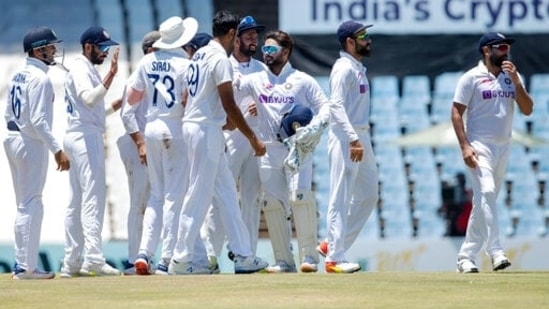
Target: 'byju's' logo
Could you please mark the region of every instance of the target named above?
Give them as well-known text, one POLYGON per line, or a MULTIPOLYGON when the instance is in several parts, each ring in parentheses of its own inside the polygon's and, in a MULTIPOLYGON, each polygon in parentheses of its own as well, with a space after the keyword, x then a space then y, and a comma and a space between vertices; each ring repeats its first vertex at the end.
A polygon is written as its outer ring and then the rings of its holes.
POLYGON ((515 98, 515 93, 514 91, 494 90, 484 90, 483 92, 482 90, 482 95, 483 99, 502 98, 515 98))
POLYGON ((290 104, 294 103, 295 99, 294 97, 288 97, 282 96, 270 95, 260 94, 259 97, 259 102, 262 103, 279 103, 290 104))

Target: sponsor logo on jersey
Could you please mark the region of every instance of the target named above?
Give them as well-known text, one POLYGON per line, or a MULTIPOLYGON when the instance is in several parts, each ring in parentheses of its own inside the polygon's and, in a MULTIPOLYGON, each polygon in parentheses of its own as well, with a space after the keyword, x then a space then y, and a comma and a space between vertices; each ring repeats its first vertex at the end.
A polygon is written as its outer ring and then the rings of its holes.
POLYGON ((514 91, 494 90, 485 90, 483 91, 482 92, 482 98, 486 100, 496 98, 515 98, 515 93, 514 91))
POLYGON ((359 92, 362 93, 366 93, 368 89, 368 85, 362 84, 360 84, 359 87, 359 92))
POLYGON ((259 97, 259 102, 262 103, 275 103, 292 104, 295 102, 295 98, 292 96, 282 96, 272 95, 260 94, 259 97))

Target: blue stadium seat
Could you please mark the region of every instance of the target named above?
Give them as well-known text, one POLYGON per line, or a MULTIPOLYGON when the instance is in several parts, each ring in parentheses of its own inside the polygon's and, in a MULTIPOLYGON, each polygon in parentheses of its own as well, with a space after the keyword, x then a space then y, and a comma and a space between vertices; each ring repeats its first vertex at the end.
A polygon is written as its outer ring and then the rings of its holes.
POLYGON ((529 90, 530 94, 545 93, 549 93, 549 73, 537 73, 531 75, 530 78, 529 90))
POLYGON ((408 101, 416 103, 419 105, 423 104, 425 108, 425 106, 430 102, 431 98, 431 94, 430 81, 428 76, 424 75, 407 75, 402 80, 402 98, 408 101))
POLYGON ((374 76, 371 80, 371 90, 372 98, 385 100, 389 101, 394 100, 398 100, 400 96, 399 97, 399 93, 398 78, 395 76, 374 76))

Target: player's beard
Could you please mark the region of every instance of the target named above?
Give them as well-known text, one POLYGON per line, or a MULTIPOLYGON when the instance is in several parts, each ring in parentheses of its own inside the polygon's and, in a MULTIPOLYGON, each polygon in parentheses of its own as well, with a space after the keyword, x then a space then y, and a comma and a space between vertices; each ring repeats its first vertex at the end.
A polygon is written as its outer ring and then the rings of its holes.
POLYGON ((361 56, 366 57, 370 57, 371 53, 371 49, 369 47, 372 45, 368 44, 365 45, 357 44, 355 46, 355 52, 361 56))
POLYGON ((269 56, 264 56, 264 62, 269 68, 282 65, 283 63, 282 55, 281 52, 277 53, 277 54, 269 56))
POLYGON ((90 62, 95 65, 99 65, 103 63, 105 58, 100 56, 102 56, 102 53, 98 52, 97 53, 95 49, 92 49, 91 52, 90 58, 90 62))
POLYGON ((54 65, 55 63, 55 54, 48 54, 47 52, 43 51, 42 52, 42 62, 43 62, 47 65, 54 65))
POLYGON ((490 61, 497 67, 501 67, 503 62, 503 61, 508 60, 508 55, 506 54, 499 56, 498 56, 494 53, 493 52, 490 56, 490 61))
POLYGON ((239 45, 239 50, 241 54, 245 55, 247 57, 251 57, 256 53, 257 49, 255 45, 250 45, 247 47, 242 44, 239 45))

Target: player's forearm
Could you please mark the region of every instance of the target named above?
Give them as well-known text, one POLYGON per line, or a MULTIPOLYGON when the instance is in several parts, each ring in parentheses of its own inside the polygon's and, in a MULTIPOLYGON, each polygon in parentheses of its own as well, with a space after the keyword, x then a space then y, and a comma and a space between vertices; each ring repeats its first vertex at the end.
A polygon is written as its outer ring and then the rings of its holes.
POLYGON ((255 134, 248 124, 237 105, 233 103, 233 105, 225 109, 226 112, 231 123, 232 122, 239 130, 239 131, 249 139, 253 139, 255 138, 255 134))
POLYGON ((515 99, 521 112, 522 113, 527 116, 530 115, 533 111, 533 101, 531 97, 526 91, 522 85, 523 84, 518 84, 520 85, 515 86, 516 95, 515 99))
POLYGON ((466 135, 464 122, 462 116, 456 108, 452 108, 451 119, 454 130, 459 144, 462 149, 467 145, 469 145, 469 142, 466 135))
POLYGON ((140 131, 137 131, 129 134, 131 138, 135 144, 135 145, 139 147, 140 146, 145 144, 145 140, 144 140, 143 136, 140 131))
POLYGON ((120 109, 122 103, 122 99, 118 99, 107 105, 105 107, 106 116, 108 116, 120 109))

